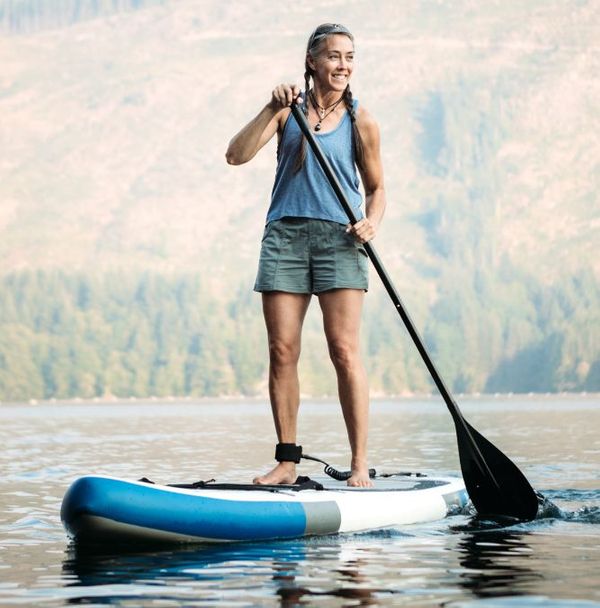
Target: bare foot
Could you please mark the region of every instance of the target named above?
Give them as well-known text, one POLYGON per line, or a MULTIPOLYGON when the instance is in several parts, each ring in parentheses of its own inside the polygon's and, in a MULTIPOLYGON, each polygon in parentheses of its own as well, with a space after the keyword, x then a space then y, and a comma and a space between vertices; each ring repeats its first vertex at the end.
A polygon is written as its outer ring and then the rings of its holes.
POLYGON ((352 470, 352 475, 347 481, 347 485, 353 487, 373 487, 373 483, 369 477, 369 473, 368 466, 365 464, 358 466, 353 466, 351 470, 352 470))
POLYGON ((280 462, 274 469, 265 475, 257 477, 253 479, 253 484, 265 485, 292 484, 296 481, 295 463, 291 462, 280 462))

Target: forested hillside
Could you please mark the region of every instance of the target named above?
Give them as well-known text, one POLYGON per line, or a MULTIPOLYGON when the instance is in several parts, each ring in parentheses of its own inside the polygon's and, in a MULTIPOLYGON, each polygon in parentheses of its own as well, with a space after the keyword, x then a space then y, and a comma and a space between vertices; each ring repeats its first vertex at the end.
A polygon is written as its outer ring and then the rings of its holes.
MULTIPOLYGON (((168 276, 151 274, 135 276, 115 272, 98 276, 37 271, 5 276, 0 286, 0 316, 3 320, 0 336, 0 384, 3 399, 146 396, 263 394, 266 387, 266 347, 257 298, 246 289, 237 289, 224 298, 210 294, 199 275, 168 276)), ((431 311, 412 309, 419 317, 428 316, 424 337, 449 386, 456 392, 489 391, 600 391, 600 361, 591 361, 599 340, 598 331, 589 333, 589 326, 599 327, 598 303, 600 291, 591 274, 574 277, 560 288, 544 287, 530 277, 515 277, 511 271, 506 278, 475 277, 479 285, 469 284, 469 276, 463 272, 464 284, 444 283, 440 298, 431 311)), ((364 348, 373 394, 406 394, 410 391, 429 392, 433 389, 426 372, 407 340, 394 309, 380 289, 368 302, 364 338, 364 348)), ((314 395, 334 395, 336 390, 331 366, 322 364, 327 355, 317 316, 313 313, 307 323, 302 364, 303 392, 314 395)))
MULTIPOLYGON (((223 160, 228 140, 265 103, 275 82, 302 81, 304 44, 310 31, 323 20, 343 21, 356 33, 357 61, 352 89, 380 123, 388 207, 376 246, 449 385, 458 392, 600 391, 599 203, 600 59, 597 10, 593 1, 536 1, 508 4, 380 0, 377 4, 332 0, 325 7, 312 3, 198 0, 11 0, 0 4, 0 116, 0 400, 64 397, 178 395, 265 394, 266 352, 259 298, 251 290, 274 170, 274 145, 270 144, 248 166, 230 167, 223 160)), ((363 346, 374 393, 400 394, 431 391, 431 384, 375 274, 365 310, 363 346)), ((309 316, 304 342, 302 391, 313 395, 336 394, 316 307, 309 316)))

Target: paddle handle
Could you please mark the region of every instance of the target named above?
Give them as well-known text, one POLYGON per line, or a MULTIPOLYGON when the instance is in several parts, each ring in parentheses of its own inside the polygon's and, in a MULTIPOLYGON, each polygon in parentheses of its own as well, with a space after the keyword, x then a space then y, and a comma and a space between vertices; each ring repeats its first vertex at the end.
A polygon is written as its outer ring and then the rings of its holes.
MULTIPOLYGON (((364 248, 391 299, 431 376, 453 417, 464 422, 464 418, 432 361, 417 330, 375 249, 371 242, 365 242, 364 248)), ((312 132, 309 124, 304 114, 300 109, 298 104, 294 102, 291 107, 292 113, 315 155, 352 225, 358 221, 336 176, 327 158, 323 153, 312 132)))

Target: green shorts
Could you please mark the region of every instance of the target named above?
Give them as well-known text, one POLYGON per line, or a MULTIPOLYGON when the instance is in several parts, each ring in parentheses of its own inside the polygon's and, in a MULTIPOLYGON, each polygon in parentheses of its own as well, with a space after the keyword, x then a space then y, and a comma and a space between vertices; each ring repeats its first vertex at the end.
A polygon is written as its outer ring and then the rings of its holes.
POLYGON ((335 222, 308 218, 287 217, 272 221, 265 227, 261 248, 258 272, 254 288, 257 292, 280 291, 295 293, 316 294, 334 289, 345 288, 368 290, 368 265, 367 254, 363 246, 351 235, 346 232, 346 226, 335 222))

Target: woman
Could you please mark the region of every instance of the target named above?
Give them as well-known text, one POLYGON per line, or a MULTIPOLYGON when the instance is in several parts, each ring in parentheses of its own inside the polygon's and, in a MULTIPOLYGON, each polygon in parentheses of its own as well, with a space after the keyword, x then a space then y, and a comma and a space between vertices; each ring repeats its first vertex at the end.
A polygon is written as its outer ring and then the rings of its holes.
POLYGON ((296 479, 295 464, 300 461, 301 448, 295 445, 299 399, 298 361, 300 353, 302 325, 312 294, 318 296, 330 356, 336 371, 339 395, 352 452, 350 486, 371 487, 367 466, 368 382, 359 351, 359 329, 364 294, 368 286, 367 256, 362 245, 374 237, 384 212, 385 201, 378 126, 366 109, 354 100, 349 85, 354 67, 353 35, 340 24, 323 24, 315 29, 308 41, 305 63, 304 93, 294 84, 280 84, 272 92, 270 101, 230 142, 226 157, 228 162, 235 165, 247 162, 277 133, 278 138, 277 171, 263 239, 255 290, 261 293, 270 354, 269 392, 278 440, 275 469, 253 480, 259 484, 293 483, 296 479), (291 114, 291 103, 299 103, 339 178, 359 221, 353 226, 348 225, 346 216, 291 114), (365 216, 359 208, 362 202, 356 166, 359 170, 365 192, 365 216))

